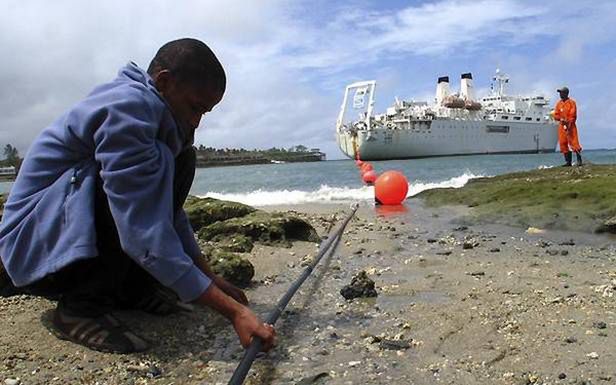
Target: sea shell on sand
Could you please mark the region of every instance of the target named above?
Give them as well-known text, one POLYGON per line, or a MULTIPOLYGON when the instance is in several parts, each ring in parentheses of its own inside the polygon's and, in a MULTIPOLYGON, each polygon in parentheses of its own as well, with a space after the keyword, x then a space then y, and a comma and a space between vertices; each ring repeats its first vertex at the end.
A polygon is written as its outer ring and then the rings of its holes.
POLYGON ((545 233, 545 230, 543 229, 538 228, 534 227, 529 227, 526 231, 526 233, 531 234, 541 234, 545 233))

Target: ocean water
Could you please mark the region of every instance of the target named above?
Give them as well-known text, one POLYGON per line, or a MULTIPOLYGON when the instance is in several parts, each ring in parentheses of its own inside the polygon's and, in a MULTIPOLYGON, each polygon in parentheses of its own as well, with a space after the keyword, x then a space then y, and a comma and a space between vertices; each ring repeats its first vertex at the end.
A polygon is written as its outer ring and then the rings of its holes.
MULTIPOLYGON (((373 200, 374 194, 373 187, 366 186, 362 183, 357 168, 352 160, 326 161, 325 162, 260 165, 198 169, 192 191, 196 195, 231 200, 258 206, 310 203, 347 203, 359 200, 373 200)), ((439 187, 461 187, 473 178, 493 176, 511 172, 559 166, 564 162, 561 153, 544 154, 482 155, 383 161, 371 161, 377 174, 389 170, 395 170, 403 172, 409 181, 409 197, 427 189, 439 187)), ((585 161, 600 164, 616 164, 616 150, 590 150, 583 153, 585 161)))
MULTIPOLYGON (((365 200, 372 201, 374 196, 373 187, 366 186, 362 183, 357 168, 352 160, 340 160, 321 162, 254 165, 197 169, 194 183, 191 190, 192 194, 236 201, 257 206, 314 203, 346 203, 365 200)), ((479 177, 487 177, 511 172, 559 166, 564 162, 561 153, 544 154, 482 155, 383 161, 371 161, 377 174, 389 170, 397 170, 405 174, 409 181, 409 197, 427 189, 438 187, 461 187, 471 179, 479 177)), ((600 164, 616 164, 616 150, 588 150, 583 153, 585 161, 600 164)), ((0 192, 9 191, 11 183, 0 183, 0 192)))

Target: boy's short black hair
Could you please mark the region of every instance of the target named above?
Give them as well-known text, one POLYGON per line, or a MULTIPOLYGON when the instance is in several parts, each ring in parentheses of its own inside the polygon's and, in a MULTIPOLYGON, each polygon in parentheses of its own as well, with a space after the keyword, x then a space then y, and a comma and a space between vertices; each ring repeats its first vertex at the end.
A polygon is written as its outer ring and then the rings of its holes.
POLYGON ((163 45, 158 51, 149 66, 147 72, 152 76, 157 72, 163 70, 167 70, 181 82, 217 91, 224 92, 226 85, 226 77, 225 72, 220 62, 210 48, 204 43, 199 40, 190 38, 183 38, 177 40, 171 41, 163 45))

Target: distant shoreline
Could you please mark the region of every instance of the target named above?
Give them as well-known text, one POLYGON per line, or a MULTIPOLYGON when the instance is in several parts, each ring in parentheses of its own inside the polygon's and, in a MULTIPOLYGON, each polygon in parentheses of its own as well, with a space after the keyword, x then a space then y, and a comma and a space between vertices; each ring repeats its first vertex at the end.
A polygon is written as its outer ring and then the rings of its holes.
POLYGON ((325 161, 325 158, 310 154, 298 157, 283 159, 285 160, 270 159, 262 157, 255 157, 233 158, 232 157, 221 159, 205 159, 197 157, 197 162, 196 167, 199 168, 225 167, 230 166, 255 165, 262 164, 273 164, 296 163, 316 162, 325 161))

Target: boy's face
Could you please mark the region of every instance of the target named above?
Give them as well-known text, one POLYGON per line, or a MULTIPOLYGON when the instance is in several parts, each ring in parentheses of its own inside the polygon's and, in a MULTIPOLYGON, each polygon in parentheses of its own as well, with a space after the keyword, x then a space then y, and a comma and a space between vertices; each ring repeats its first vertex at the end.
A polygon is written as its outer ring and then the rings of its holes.
POLYGON ((194 136, 194 132, 198 127, 202 116, 209 112, 221 101, 224 92, 198 88, 182 82, 179 82, 171 76, 170 78, 162 82, 157 82, 157 88, 170 107, 173 115, 180 127, 191 141, 194 136))

